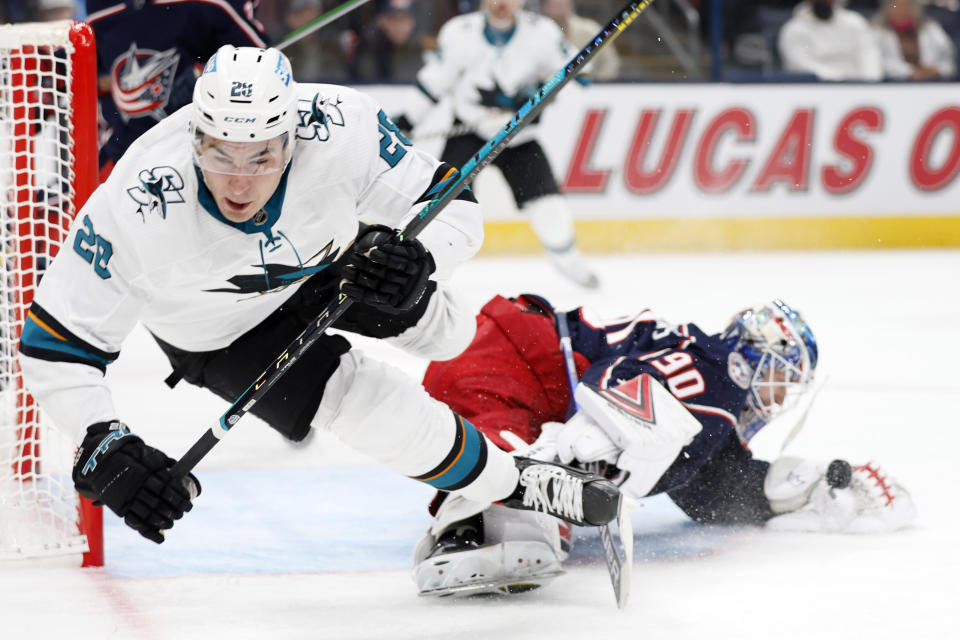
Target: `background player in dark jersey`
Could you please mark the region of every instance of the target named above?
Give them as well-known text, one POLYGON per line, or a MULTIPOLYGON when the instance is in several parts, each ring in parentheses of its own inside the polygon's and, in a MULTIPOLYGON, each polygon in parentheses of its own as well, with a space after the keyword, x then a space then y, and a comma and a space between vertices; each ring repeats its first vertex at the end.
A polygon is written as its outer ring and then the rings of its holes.
MULTIPOLYGON (((600 463, 625 494, 637 498, 665 493, 694 521, 706 523, 759 525, 788 530, 860 532, 887 531, 902 527, 916 516, 909 494, 873 463, 852 467, 841 461, 834 464, 783 456, 772 462, 752 458, 748 441, 773 418, 810 400, 819 351, 813 334, 800 314, 778 300, 737 313, 722 333, 709 335, 694 324, 671 325, 647 311, 610 321, 595 320, 585 308, 559 313, 544 298, 525 294, 516 299, 493 298, 480 311, 475 339, 464 353, 449 361, 432 363, 424 375, 426 391, 467 418, 499 446, 511 451, 534 442, 530 455, 578 463, 600 463), (639 399, 644 373, 664 386, 677 401, 664 394, 680 411, 669 418, 665 404, 651 425, 614 408, 639 399), (569 336, 570 352, 576 369, 578 412, 574 412, 570 379, 561 343, 564 328, 569 336), (692 426, 677 425, 693 416, 692 426)), ((415 577, 422 592, 497 582, 502 593, 517 585, 540 585, 557 572, 569 548, 569 533, 547 518, 527 513, 515 515, 496 505, 477 505, 438 497, 431 510, 438 517, 415 551, 415 577)))
POLYGON ((194 85, 206 61, 223 45, 267 47, 263 26, 254 18, 254 8, 259 2, 248 0, 219 0, 215 2, 194 0, 86 0, 87 21, 93 28, 96 40, 101 119, 100 128, 100 156, 101 180, 105 179, 116 162, 132 142, 166 116, 191 102, 194 85))

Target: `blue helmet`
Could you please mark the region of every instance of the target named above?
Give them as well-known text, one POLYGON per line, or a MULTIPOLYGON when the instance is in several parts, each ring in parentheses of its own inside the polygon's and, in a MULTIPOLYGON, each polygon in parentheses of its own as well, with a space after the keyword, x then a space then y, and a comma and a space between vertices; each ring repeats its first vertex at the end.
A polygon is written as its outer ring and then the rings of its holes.
POLYGON ((792 309, 781 300, 777 299, 771 302, 741 311, 733 317, 720 338, 730 350, 741 355, 752 371, 747 400, 738 424, 741 439, 746 443, 766 424, 777 415, 795 406, 803 394, 811 387, 818 359, 818 349, 814 335, 800 313, 792 309))

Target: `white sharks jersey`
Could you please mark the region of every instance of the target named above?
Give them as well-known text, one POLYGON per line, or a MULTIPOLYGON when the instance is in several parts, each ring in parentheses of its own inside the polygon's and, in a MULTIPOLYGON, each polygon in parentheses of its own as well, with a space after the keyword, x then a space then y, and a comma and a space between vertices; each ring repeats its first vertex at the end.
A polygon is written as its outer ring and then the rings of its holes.
MULTIPOLYGON (((365 94, 336 85, 300 84, 299 123, 292 160, 272 198, 257 215, 243 225, 230 222, 221 215, 193 162, 189 130, 190 106, 177 111, 138 139, 77 215, 68 238, 42 280, 22 335, 21 354, 28 385, 39 401, 61 394, 55 405, 74 408, 67 419, 78 427, 116 417, 101 374, 119 354, 121 343, 138 321, 161 340, 187 351, 207 351, 225 347, 269 316, 309 277, 328 267, 355 239, 360 221, 399 228, 424 205, 417 202, 438 179, 439 161, 411 146, 379 107, 365 94)), ((434 257, 437 268, 433 279, 444 280, 459 263, 476 253, 482 241, 482 221, 477 203, 457 198, 418 236, 434 257)))
MULTIPOLYGON (((444 24, 438 35, 438 50, 418 73, 418 85, 422 92, 435 103, 444 97, 451 100, 454 114, 461 122, 477 127, 480 137, 489 137, 482 123, 486 120, 502 121, 501 126, 517 109, 530 91, 535 90, 567 64, 572 56, 565 43, 562 33, 552 20, 535 13, 518 11, 514 29, 499 33, 489 27, 482 11, 454 17, 444 24), (521 99, 519 105, 510 99, 521 99)), ((511 147, 534 139, 536 132, 535 123, 521 130, 511 142, 511 147)), ((424 112, 425 104, 411 106, 409 117, 418 123, 424 112)))

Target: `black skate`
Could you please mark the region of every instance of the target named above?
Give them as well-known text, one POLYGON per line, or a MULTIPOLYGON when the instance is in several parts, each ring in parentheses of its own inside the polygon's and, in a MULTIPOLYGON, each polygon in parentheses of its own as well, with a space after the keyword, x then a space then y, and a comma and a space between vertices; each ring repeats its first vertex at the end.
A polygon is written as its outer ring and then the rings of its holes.
POLYGON ((607 480, 593 473, 583 471, 560 464, 546 462, 516 456, 515 461, 520 473, 520 478, 515 492, 501 502, 511 508, 540 511, 580 526, 600 526, 608 523, 618 517, 621 496, 617 487, 607 480))

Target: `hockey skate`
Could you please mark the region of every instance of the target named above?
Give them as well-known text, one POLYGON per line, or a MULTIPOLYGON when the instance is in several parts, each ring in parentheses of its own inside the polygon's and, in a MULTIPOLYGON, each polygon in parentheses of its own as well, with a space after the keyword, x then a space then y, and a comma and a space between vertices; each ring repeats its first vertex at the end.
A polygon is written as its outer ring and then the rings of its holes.
POLYGON ((513 494, 501 501, 503 505, 515 509, 535 510, 557 517, 570 523, 582 526, 599 526, 609 523, 618 516, 621 498, 618 488, 607 480, 595 474, 563 465, 522 457, 515 457, 515 462, 520 472, 519 482, 513 494))
MULTIPOLYGON (((449 524, 436 534, 430 530, 418 544, 415 553, 414 578, 421 596, 445 597, 490 594, 514 594, 533 590, 545 585, 563 573, 561 562, 568 556, 570 527, 550 516, 535 512, 519 511, 494 504, 480 512, 449 524)), ((442 506, 437 516, 439 524, 446 515, 442 506)), ((453 504, 456 498, 450 498, 443 505, 453 504)))
POLYGON ((587 265, 575 245, 572 244, 566 248, 557 250, 547 248, 547 255, 553 267, 568 279, 580 286, 587 289, 595 289, 599 287, 599 278, 587 265))

